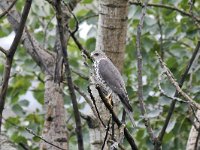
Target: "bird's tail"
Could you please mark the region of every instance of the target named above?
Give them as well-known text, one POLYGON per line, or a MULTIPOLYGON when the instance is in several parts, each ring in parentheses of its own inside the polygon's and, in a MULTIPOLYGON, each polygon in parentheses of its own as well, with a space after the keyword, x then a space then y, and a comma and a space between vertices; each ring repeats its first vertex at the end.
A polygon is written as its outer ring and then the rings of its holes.
POLYGON ((133 112, 132 112, 127 109, 125 109, 128 116, 132 124, 133 128, 137 127, 136 126, 135 120, 134 120, 133 116, 133 112))

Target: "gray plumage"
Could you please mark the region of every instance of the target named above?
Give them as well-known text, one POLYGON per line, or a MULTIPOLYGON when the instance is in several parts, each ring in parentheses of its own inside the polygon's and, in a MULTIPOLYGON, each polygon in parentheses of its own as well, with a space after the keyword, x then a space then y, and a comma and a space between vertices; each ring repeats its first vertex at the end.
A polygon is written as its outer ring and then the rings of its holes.
POLYGON ((102 83, 107 85, 116 95, 118 95, 130 119, 133 124, 134 125, 135 125, 133 117, 131 112, 133 111, 131 106, 129 103, 129 99, 125 88, 125 84, 121 75, 117 68, 114 65, 109 58, 108 59, 106 55, 104 52, 100 51, 95 51, 91 53, 91 56, 94 62, 94 66, 95 74, 96 78, 100 81, 97 82, 102 82, 102 83))

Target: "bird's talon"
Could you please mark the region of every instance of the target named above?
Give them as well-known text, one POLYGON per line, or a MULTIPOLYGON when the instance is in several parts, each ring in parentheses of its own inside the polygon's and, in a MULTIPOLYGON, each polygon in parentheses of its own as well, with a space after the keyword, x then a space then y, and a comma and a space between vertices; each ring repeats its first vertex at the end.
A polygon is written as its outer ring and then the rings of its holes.
POLYGON ((108 101, 108 103, 111 104, 109 105, 113 107, 112 96, 111 97, 112 92, 110 93, 105 97, 108 101))

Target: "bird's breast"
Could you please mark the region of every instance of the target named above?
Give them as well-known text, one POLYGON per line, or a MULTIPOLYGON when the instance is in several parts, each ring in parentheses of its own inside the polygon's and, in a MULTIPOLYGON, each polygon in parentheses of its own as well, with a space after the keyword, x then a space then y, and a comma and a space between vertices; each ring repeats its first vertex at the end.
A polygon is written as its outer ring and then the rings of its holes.
POLYGON ((106 84, 106 83, 101 76, 99 70, 99 61, 95 61, 93 66, 94 68, 94 70, 95 76, 99 84, 106 84))

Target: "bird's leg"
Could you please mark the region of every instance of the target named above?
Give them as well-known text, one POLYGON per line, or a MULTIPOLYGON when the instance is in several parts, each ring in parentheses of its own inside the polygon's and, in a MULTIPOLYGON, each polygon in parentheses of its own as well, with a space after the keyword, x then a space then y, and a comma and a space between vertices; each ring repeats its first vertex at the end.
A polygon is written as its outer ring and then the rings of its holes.
POLYGON ((112 96, 112 92, 110 92, 105 98, 107 99, 109 104, 113 107, 112 96))

